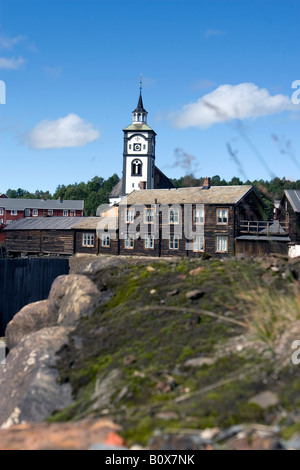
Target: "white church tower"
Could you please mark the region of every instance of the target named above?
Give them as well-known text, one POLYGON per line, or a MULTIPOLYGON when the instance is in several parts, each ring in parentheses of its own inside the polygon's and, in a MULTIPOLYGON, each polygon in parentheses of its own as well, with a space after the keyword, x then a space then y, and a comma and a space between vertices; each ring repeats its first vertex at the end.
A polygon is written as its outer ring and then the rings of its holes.
POLYGON ((142 97, 142 86, 140 80, 140 93, 137 107, 133 112, 132 124, 123 129, 124 135, 123 166, 122 195, 124 196, 130 193, 134 190, 147 189, 153 189, 155 184, 155 138, 156 134, 147 123, 147 111, 144 109, 142 97))

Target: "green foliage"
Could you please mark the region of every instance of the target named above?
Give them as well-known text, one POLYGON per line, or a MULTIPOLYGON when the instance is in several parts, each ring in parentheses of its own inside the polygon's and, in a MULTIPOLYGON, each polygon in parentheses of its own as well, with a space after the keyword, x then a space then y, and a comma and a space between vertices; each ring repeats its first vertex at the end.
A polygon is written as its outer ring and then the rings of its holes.
MULTIPOLYGON (((37 190, 32 194, 25 189, 19 188, 17 190, 9 189, 5 194, 10 198, 35 198, 56 199, 59 197, 65 200, 69 199, 74 200, 85 200, 85 216, 96 215, 97 206, 108 202, 108 196, 114 186, 118 183, 119 179, 118 174, 114 174, 106 179, 96 176, 91 180, 86 183, 83 182, 66 185, 58 185, 54 194, 52 195, 47 191, 37 190)), ((211 185, 216 186, 241 185, 245 184, 254 186, 262 198, 266 205, 266 219, 273 219, 273 207, 274 200, 281 200, 285 189, 300 189, 300 180, 294 181, 276 177, 269 181, 263 179, 243 182, 239 177, 233 176, 229 182, 217 175, 211 177, 211 185)), ((170 179, 174 186, 179 188, 186 187, 199 187, 203 185, 204 177, 195 178, 193 174, 189 174, 182 177, 170 179)))
POLYGON ((33 194, 24 189, 18 188, 17 190, 9 189, 5 194, 10 198, 27 198, 39 199, 43 198, 48 199, 55 199, 60 198, 64 200, 84 200, 85 202, 84 216, 96 215, 97 207, 101 204, 108 203, 108 196, 114 186, 118 183, 119 179, 118 175, 115 174, 105 180, 104 178, 96 176, 91 180, 86 183, 82 182, 68 185, 59 185, 52 196, 48 191, 36 190, 33 194))

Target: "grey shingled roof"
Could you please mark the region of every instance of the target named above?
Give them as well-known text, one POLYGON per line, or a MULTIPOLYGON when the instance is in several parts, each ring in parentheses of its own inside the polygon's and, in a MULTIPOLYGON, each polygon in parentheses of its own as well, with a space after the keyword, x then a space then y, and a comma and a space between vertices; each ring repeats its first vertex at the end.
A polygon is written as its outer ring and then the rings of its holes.
POLYGON ((131 193, 120 202, 120 205, 145 204, 155 204, 155 199, 158 204, 219 204, 221 205, 236 204, 249 192, 253 189, 251 185, 242 185, 238 186, 213 186, 208 189, 202 189, 202 187, 195 187, 171 189, 160 189, 142 190, 134 191, 131 193))
POLYGON ((122 186, 123 178, 121 178, 118 182, 112 189, 112 190, 109 195, 109 198, 119 198, 122 193, 122 186))
POLYGON ((88 229, 94 230, 98 227, 97 226, 102 219, 101 217, 86 217, 82 218, 77 218, 80 219, 72 228, 75 229, 83 229, 87 230, 88 229))
POLYGON ((79 223, 73 226, 74 231, 78 229, 83 230, 97 230, 95 229, 102 230, 117 230, 118 228, 118 216, 107 216, 105 217, 86 217, 82 219, 79 223))
POLYGON ((122 130, 127 131, 153 131, 155 135, 157 135, 156 134, 151 127, 147 124, 142 123, 138 122, 140 123, 133 123, 129 125, 124 129, 122 130))
POLYGON ((37 217, 33 218, 26 218, 13 222, 7 226, 4 230, 8 231, 15 230, 67 230, 71 229, 82 220, 85 218, 83 217, 37 217))
POLYGON ((83 210, 84 206, 84 200, 62 200, 62 203, 58 200, 52 199, 54 200, 49 199, 45 200, 39 199, 28 199, 6 198, 1 199, 0 206, 8 210, 15 210, 36 209, 55 210, 59 209, 78 210, 83 210))
POLYGON ((300 190, 284 190, 284 192, 292 207, 295 212, 299 213, 300 211, 300 190))

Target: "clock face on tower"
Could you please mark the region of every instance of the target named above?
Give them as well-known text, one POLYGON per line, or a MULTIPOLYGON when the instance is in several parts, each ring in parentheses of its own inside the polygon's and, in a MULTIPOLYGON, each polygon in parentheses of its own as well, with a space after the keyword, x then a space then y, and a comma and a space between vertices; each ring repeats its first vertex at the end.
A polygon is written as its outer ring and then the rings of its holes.
POLYGON ((135 143, 133 148, 134 148, 135 151, 140 151, 141 149, 141 144, 137 143, 135 143))

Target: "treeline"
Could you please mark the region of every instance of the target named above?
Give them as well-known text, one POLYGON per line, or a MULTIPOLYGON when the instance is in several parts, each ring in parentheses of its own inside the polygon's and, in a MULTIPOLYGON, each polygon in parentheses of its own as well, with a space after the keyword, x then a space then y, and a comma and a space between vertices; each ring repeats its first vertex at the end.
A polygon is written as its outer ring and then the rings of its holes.
MULTIPOLYGON (((269 181, 262 180, 264 179, 242 182, 238 177, 233 177, 229 182, 222 178, 218 175, 216 175, 211 178, 211 186, 245 185, 251 185, 255 187, 266 204, 266 218, 271 219, 273 214, 273 204, 275 200, 281 200, 285 189, 300 189, 300 180, 292 181, 285 178, 280 178, 276 177, 269 181)), ((187 175, 178 179, 171 179, 171 180, 175 187, 202 186, 204 178, 196 178, 192 175, 187 175)))
MULTIPOLYGON (((70 199, 85 200, 85 209, 84 214, 87 216, 96 214, 97 207, 101 204, 107 203, 109 194, 114 186, 119 182, 119 175, 115 174, 106 179, 96 176, 91 180, 86 183, 82 182, 68 185, 59 185, 53 195, 48 191, 44 191, 38 190, 32 193, 20 188, 16 190, 10 189, 5 194, 11 198, 35 198, 56 199, 60 197, 65 200, 70 199)), ((266 204, 266 214, 268 218, 272 218, 274 200, 281 200, 285 189, 300 189, 300 180, 293 181, 283 178, 275 178, 269 181, 261 180, 248 181, 244 182, 237 177, 233 177, 229 182, 217 175, 211 177, 211 186, 242 185, 254 185, 266 204)), ((192 175, 187 175, 180 178, 171 180, 175 187, 192 187, 202 186, 204 178, 197 178, 192 175)))
POLYGON ((56 199, 60 198, 64 200, 84 200, 84 216, 96 215, 97 206, 107 203, 109 195, 113 187, 118 183, 119 179, 118 175, 115 174, 106 179, 96 176, 91 180, 86 183, 82 182, 68 185, 59 185, 53 195, 48 191, 37 190, 33 193, 21 188, 15 190, 9 189, 6 193, 7 196, 11 198, 25 198, 29 199, 34 198, 56 199))

